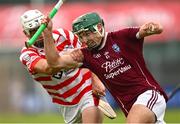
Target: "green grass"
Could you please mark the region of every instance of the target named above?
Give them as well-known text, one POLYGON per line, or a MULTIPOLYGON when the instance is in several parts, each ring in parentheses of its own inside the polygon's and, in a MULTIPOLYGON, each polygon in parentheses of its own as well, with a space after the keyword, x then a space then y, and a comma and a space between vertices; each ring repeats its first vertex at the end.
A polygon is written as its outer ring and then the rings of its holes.
MULTIPOLYGON (((52 123, 50 124, 55 123, 64 123, 63 120, 63 118, 58 114, 34 114, 30 115, 16 114, 0 114, 0 123, 52 123)), ((172 110, 173 109, 166 111, 165 121, 168 123, 180 123, 180 109, 176 109, 172 110)), ((117 112, 117 118, 112 120, 106 117, 104 119, 104 123, 124 123, 124 119, 125 119, 123 114, 121 112, 117 112)))

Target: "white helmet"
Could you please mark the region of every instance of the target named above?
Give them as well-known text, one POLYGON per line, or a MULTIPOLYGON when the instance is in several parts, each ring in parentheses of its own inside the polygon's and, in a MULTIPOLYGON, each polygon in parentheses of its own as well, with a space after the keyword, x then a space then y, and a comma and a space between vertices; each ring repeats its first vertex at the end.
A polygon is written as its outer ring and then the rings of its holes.
POLYGON ((27 34, 30 34, 29 30, 30 31, 32 29, 34 29, 40 26, 41 24, 41 19, 45 17, 39 10, 30 10, 26 11, 20 18, 20 21, 24 30, 27 34))

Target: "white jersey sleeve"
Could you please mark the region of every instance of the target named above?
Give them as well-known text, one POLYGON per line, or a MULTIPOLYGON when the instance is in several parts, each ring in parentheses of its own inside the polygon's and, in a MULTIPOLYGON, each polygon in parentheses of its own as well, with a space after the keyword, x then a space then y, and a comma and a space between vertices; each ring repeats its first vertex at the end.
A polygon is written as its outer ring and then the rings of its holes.
POLYGON ((21 51, 20 60, 22 63, 23 64, 25 65, 30 73, 34 73, 34 65, 41 59, 42 59, 38 54, 36 50, 37 49, 32 48, 28 48, 28 50, 25 46, 21 51))

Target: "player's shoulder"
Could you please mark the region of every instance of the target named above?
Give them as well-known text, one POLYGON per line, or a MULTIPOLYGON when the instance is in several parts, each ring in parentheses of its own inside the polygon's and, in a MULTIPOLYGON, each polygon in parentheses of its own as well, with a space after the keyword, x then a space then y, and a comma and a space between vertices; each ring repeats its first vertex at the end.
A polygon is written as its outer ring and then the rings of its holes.
POLYGON ((22 48, 20 51, 21 55, 22 54, 26 52, 37 52, 37 49, 32 47, 29 48, 23 47, 22 48))
POLYGON ((63 36, 65 39, 70 39, 70 38, 72 35, 75 36, 71 31, 63 28, 60 28, 53 30, 53 38, 54 36, 57 37, 63 36))
POLYGON ((32 47, 28 48, 24 47, 21 48, 23 49, 21 49, 19 58, 22 63, 24 64, 28 61, 30 60, 32 54, 33 55, 37 53, 37 49, 36 49, 32 47))
POLYGON ((119 37, 128 35, 133 33, 134 31, 135 33, 139 31, 139 27, 125 27, 123 28, 122 28, 118 30, 110 32, 110 33, 112 36, 116 36, 119 37))
POLYGON ((56 42, 61 43, 65 41, 67 41, 72 44, 77 44, 78 40, 78 38, 75 34, 74 35, 72 31, 62 28, 57 28, 59 29, 53 30, 53 37, 56 42))
POLYGON ((115 31, 113 32, 125 32, 133 30, 139 30, 139 27, 132 26, 130 27, 125 27, 115 31))

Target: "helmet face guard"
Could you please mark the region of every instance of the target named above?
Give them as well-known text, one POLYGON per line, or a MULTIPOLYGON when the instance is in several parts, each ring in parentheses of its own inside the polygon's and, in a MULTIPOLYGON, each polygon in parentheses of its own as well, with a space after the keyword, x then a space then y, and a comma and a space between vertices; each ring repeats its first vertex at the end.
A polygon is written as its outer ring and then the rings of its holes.
POLYGON ((88 13, 83 15, 79 17, 75 20, 73 22, 72 27, 73 31, 75 34, 79 34, 80 32, 87 31, 89 30, 93 32, 97 30, 96 29, 95 27, 98 23, 102 23, 103 25, 103 21, 98 14, 93 12, 94 13, 88 13))
POLYGON ((30 31, 34 29, 37 29, 41 24, 41 19, 45 17, 40 11, 36 10, 28 10, 30 11, 26 11, 20 18, 20 21, 24 30, 27 34, 30 34, 30 31))

